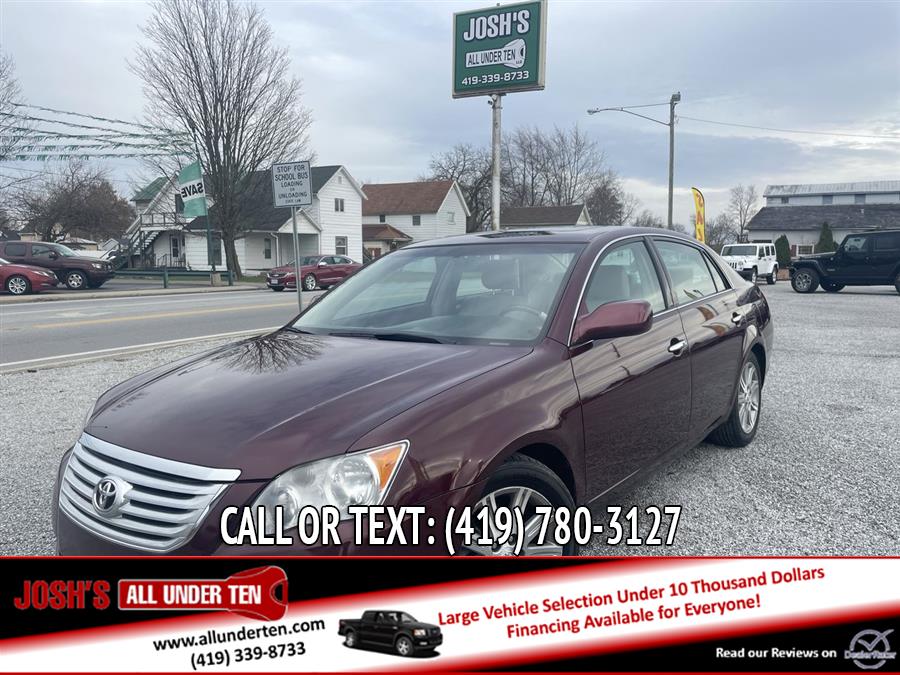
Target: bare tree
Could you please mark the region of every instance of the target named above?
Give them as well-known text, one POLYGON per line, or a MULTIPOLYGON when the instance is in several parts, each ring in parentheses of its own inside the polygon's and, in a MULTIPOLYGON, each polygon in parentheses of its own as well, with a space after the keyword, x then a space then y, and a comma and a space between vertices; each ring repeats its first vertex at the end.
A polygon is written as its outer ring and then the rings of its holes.
POLYGON ((605 162, 604 155, 596 141, 591 139, 577 124, 567 130, 555 127, 553 132, 545 142, 547 163, 547 182, 551 205, 568 205, 583 202, 596 184, 603 179, 605 173, 605 162))
POLYGON ((18 101, 21 95, 21 90, 15 75, 15 65, 11 55, 0 53, 0 160, 7 159, 18 143, 17 140, 21 133, 14 127, 20 127, 22 122, 17 122, 15 117, 11 117, 15 111, 14 102, 18 101))
POLYGON ((728 211, 736 227, 739 237, 743 240, 748 223, 758 209, 758 204, 759 198, 755 186, 751 185, 747 187, 741 185, 732 188, 730 194, 730 201, 728 211))
POLYGON ((456 180, 462 190, 471 214, 467 220, 467 232, 480 230, 489 221, 491 201, 491 157, 488 149, 460 143, 456 145, 450 150, 432 156, 427 174, 422 180, 456 180))
POLYGON ((625 191, 620 178, 612 169, 607 169, 598 179, 595 185, 586 198, 586 205, 592 222, 596 225, 624 225, 633 218, 640 203, 635 196, 625 191))
POLYGON ((143 80, 148 120, 156 126, 197 135, 208 191, 215 203, 216 223, 224 243, 228 269, 239 275, 241 271, 234 242, 246 232, 247 220, 242 217, 242 205, 251 200, 253 191, 266 188, 269 182, 253 179, 252 174, 276 161, 311 157, 308 134, 312 119, 309 110, 301 104, 301 82, 291 75, 287 50, 274 46, 272 29, 257 6, 233 0, 160 0, 153 5, 155 11, 143 30, 147 43, 139 46, 132 70, 143 80))
POLYGON ((521 127, 517 129, 505 138, 501 152, 501 199, 504 205, 519 206, 545 206, 548 199, 549 147, 548 141, 543 132, 536 128, 521 127))
POLYGON ((712 248, 719 253, 724 245, 734 241, 737 236, 737 231, 733 219, 729 213, 721 213, 711 220, 707 220, 705 227, 705 234, 706 244, 712 248))
POLYGON ((664 228, 665 225, 661 217, 653 213, 649 209, 644 209, 641 213, 636 216, 632 226, 639 227, 664 228))

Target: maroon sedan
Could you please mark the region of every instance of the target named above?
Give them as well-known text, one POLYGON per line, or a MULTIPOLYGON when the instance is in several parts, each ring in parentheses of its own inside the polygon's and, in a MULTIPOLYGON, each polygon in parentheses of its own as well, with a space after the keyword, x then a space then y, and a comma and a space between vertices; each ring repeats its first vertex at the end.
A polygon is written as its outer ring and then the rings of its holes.
MULTIPOLYGON (((415 550, 377 546, 366 535, 354 544, 352 514, 359 505, 425 506, 426 514, 439 524, 452 507, 519 509, 525 555, 570 555, 577 551, 573 542, 559 543, 540 538, 535 522, 541 507, 575 507, 601 498, 614 488, 704 440, 734 448, 753 441, 760 422, 761 393, 774 337, 768 305, 760 289, 744 280, 705 245, 661 229, 571 228, 562 230, 475 234, 412 245, 368 265, 303 312, 282 330, 217 349, 142 374, 105 392, 89 412, 79 441, 63 457, 57 483, 55 522, 61 554, 129 554, 138 551, 181 555, 442 552, 440 545, 425 546, 426 533, 444 541, 440 524, 424 534, 415 550), (269 535, 294 532, 293 545, 275 547, 224 544, 238 524, 223 517, 236 507, 256 506, 269 535), (319 546, 298 544, 297 525, 302 509, 329 507, 338 514, 339 543, 319 546)), ((475 535, 465 552, 482 555, 510 554, 509 548, 481 529, 485 520, 471 518, 475 535)))
POLYGON ((36 266, 12 263, 0 257, 0 284, 4 290, 13 295, 23 295, 29 293, 35 293, 56 287, 58 283, 58 279, 53 271, 36 266))
MULTIPOLYGON (((363 266, 343 255, 317 255, 302 257, 300 271, 303 290, 310 291, 320 288, 327 288, 342 281, 363 266)), ((274 291, 282 291, 286 288, 291 289, 296 289, 296 276, 295 267, 293 262, 274 268, 267 273, 267 285, 274 291)))

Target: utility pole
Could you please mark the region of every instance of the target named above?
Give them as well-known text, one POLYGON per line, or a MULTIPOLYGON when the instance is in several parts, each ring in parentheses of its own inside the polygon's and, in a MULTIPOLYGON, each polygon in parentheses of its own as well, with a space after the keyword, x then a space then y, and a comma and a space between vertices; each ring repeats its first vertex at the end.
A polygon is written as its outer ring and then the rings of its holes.
POLYGON ((648 120, 669 127, 668 188, 668 209, 667 226, 671 230, 673 226, 673 202, 674 180, 674 143, 675 121, 675 107, 681 100, 681 92, 674 92, 667 103, 658 103, 641 105, 597 108, 586 110, 591 115, 601 112, 610 111, 622 112, 648 120), (669 105, 670 110, 669 121, 667 122, 632 111, 636 108, 642 108, 658 106, 669 105))
POLYGON ((490 104, 492 108, 492 174, 491 183, 492 187, 491 216, 491 229, 497 232, 500 228, 500 174, 501 152, 501 126, 502 94, 491 94, 490 104))

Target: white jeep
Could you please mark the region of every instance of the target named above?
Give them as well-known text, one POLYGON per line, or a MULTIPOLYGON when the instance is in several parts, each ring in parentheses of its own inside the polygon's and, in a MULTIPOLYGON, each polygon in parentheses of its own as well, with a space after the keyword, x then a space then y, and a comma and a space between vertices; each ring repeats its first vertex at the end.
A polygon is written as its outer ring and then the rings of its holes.
POLYGON ((750 243, 734 243, 723 246, 721 253, 722 258, 736 271, 751 282, 756 283, 759 277, 764 277, 768 284, 775 284, 777 279, 778 266, 774 243, 770 242, 754 242, 750 243))

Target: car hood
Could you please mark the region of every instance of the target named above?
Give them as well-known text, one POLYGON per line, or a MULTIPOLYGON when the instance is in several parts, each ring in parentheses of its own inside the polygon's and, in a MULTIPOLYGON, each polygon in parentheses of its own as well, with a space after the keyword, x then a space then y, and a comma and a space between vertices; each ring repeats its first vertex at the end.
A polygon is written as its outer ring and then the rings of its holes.
POLYGON ((831 258, 834 256, 834 252, 825 252, 823 253, 817 253, 800 255, 797 259, 804 260, 823 260, 831 258))
POLYGON ((405 623, 401 624, 403 627, 411 629, 424 629, 428 630, 435 629, 441 629, 438 625, 428 623, 420 622, 415 622, 411 623, 405 623))
POLYGON ((725 261, 729 262, 748 262, 756 259, 756 256, 734 256, 731 255, 727 256, 722 256, 725 261))
POLYGON ((51 272, 53 271, 43 267, 32 265, 13 263, 15 264, 5 265, 0 268, 7 271, 18 271, 41 272, 51 272))
POLYGON ((100 398, 85 431, 91 435, 132 450, 199 465, 241 469, 241 479, 269 479, 293 466, 346 452, 362 436, 389 419, 451 387, 528 354, 531 347, 473 346, 403 342, 311 335, 284 330, 220 348, 134 378, 110 390, 100 398))

